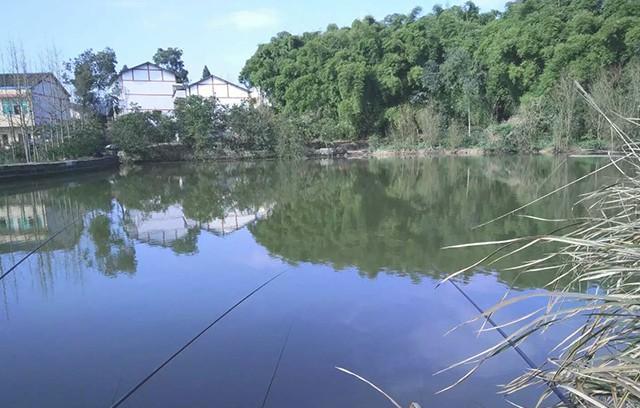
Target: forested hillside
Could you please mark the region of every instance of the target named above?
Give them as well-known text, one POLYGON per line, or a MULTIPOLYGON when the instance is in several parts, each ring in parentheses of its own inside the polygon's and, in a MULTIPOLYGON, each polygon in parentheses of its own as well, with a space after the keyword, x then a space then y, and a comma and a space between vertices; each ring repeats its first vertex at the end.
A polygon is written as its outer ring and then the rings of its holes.
POLYGON ((247 62, 241 74, 243 82, 261 89, 279 112, 306 118, 318 138, 368 138, 434 145, 511 144, 508 149, 525 150, 548 142, 559 149, 573 143, 606 144, 604 133, 599 133, 597 119, 588 113, 572 88, 574 79, 601 96, 602 103, 625 114, 638 114, 640 71, 636 60, 640 55, 640 0, 519 0, 507 4, 504 12, 482 12, 472 2, 448 8, 437 6, 426 15, 417 7, 408 14, 392 14, 379 21, 371 17, 355 20, 349 28, 330 24, 325 31, 299 34, 279 33, 267 44, 263 44, 247 62))

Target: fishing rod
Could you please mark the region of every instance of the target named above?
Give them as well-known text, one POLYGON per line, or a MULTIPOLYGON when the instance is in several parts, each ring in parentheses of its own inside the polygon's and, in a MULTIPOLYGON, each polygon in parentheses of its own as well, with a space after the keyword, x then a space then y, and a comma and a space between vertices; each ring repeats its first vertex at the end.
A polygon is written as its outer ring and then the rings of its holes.
POLYGON ((282 359, 290 336, 293 324, 293 321, 292 321, 285 337, 284 342, 282 346, 273 372, 267 389, 260 408, 265 408, 269 396, 279 368, 282 359))
POLYGON ((66 225, 61 229, 52 235, 38 246, 23 257, 8 270, 1 275, 0 276, 0 281, 4 279, 8 275, 27 259, 38 251, 43 247, 54 239, 76 222, 80 220, 80 218, 76 218, 66 225))
POLYGON ((251 291, 251 292, 238 301, 192 338, 163 362, 148 375, 139 382, 110 407, 115 408, 121 405, 156 374, 203 335, 212 327, 220 321, 237 307, 247 300, 256 293, 286 272, 287 271, 282 271, 251 291))
MULTIPOLYGON (((509 338, 507 334, 497 325, 490 315, 486 314, 480 306, 469 296, 460 287, 453 279, 447 280, 459 291, 468 302, 472 304, 477 311, 482 314, 485 318, 498 332, 505 340, 518 354, 532 370, 538 370, 538 368, 523 350, 509 338)), ((559 390, 553 382, 548 381, 544 381, 550 389, 562 403, 571 408, 575 408, 575 406, 564 393, 559 390)))

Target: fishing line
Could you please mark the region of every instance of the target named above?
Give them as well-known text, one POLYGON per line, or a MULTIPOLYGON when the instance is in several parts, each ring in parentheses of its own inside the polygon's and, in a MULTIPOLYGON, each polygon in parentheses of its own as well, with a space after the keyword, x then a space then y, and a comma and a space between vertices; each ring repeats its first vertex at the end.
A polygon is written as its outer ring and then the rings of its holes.
POLYGON ((111 408, 115 408, 119 406, 123 403, 141 387, 175 358, 209 330, 211 328, 241 304, 247 300, 257 292, 285 273, 287 271, 282 271, 253 290, 237 302, 218 317, 211 323, 192 338, 143 379, 111 406, 111 408))
MULTIPOLYGON (((482 314, 491 325, 496 329, 509 345, 509 346, 515 350, 531 369, 538 370, 538 368, 534 363, 524 352, 519 346, 509 339, 507 335, 493 320, 490 316, 486 314, 461 288, 457 285, 453 279, 449 279, 449 281, 475 308, 478 312, 482 314)), ((556 387, 554 383, 545 380, 546 384, 562 403, 571 408, 576 406, 556 387)))
POLYGON ((50 242, 76 222, 80 220, 80 218, 76 218, 61 229, 57 232, 52 235, 34 249, 27 254, 16 263, 8 270, 0 276, 0 280, 4 279, 8 275, 27 259, 34 254, 43 247, 50 242))
POLYGON ((265 407, 273 384, 277 375, 278 370, 286 348, 293 325, 293 320, 290 325, 278 358, 267 389, 262 403, 261 408, 265 407))

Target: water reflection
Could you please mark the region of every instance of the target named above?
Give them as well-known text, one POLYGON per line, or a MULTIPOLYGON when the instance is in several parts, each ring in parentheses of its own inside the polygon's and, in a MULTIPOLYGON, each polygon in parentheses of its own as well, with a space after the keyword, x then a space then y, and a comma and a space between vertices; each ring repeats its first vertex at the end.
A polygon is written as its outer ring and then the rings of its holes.
MULTIPOLYGON (((491 334, 478 338, 469 326, 442 340, 442 334, 476 313, 448 285, 435 289, 435 266, 447 271, 469 263, 484 253, 481 249, 451 252, 441 250, 442 245, 541 232, 550 226, 512 216, 480 229, 472 228, 596 168, 597 161, 514 157, 510 158, 455 158, 287 163, 276 162, 146 166, 105 173, 0 187, 0 267, 5 270, 52 233, 76 219, 80 220, 0 282, 2 354, 3 369, 0 373, 0 406, 93 407, 104 407, 129 388, 232 304, 278 271, 290 270, 190 348, 137 393, 130 406, 259 406, 289 326, 293 331, 270 397, 270 406, 379 406, 379 395, 335 371, 337 364, 368 376, 402 401, 419 400, 423 406, 508 406, 494 388, 522 371, 520 358, 507 354, 484 367, 477 376, 452 393, 433 395, 464 373, 455 371, 433 378, 433 373, 496 342, 491 334)), ((546 279, 538 275, 517 278, 512 272, 467 275, 466 290, 483 308, 500 298, 507 284, 522 288, 537 287, 546 279)), ((590 190, 598 180, 565 191, 530 210, 537 215, 555 219, 581 210, 570 206, 580 192, 590 190)), ((535 361, 544 361, 545 337, 526 350, 535 361)), ((522 405, 534 405, 538 396, 529 394, 515 400, 522 405)), ((514 316, 495 316, 505 322, 514 316)))
MULTIPOLYGON (((507 217, 478 230, 471 227, 517 207, 594 169, 599 164, 592 160, 570 160, 547 157, 513 157, 508 159, 482 158, 445 158, 298 163, 284 164, 273 162, 208 165, 163 165, 123 169, 119 174, 99 175, 80 182, 53 180, 32 189, 24 185, 5 191, 0 212, 0 267, 10 267, 19 253, 25 252, 79 216, 82 220, 44 248, 41 253, 63 250, 82 252, 75 268, 94 267, 106 275, 133 274, 136 270, 136 243, 170 248, 175 254, 197 254, 200 234, 205 233, 223 237, 247 226, 256 240, 273 255, 291 263, 305 262, 331 265, 337 270, 353 266, 363 275, 373 278, 382 272, 408 276, 417 281, 425 273, 434 274, 434 266, 451 271, 484 254, 483 248, 460 251, 441 251, 445 245, 490 239, 501 239, 549 231, 550 225, 519 217, 507 217)), ((540 217, 558 218, 574 215, 581 210, 571 206, 578 194, 594 187, 591 182, 562 192, 529 210, 540 217)), ((514 274, 500 272, 502 281, 526 287, 538 287, 548 278, 541 275, 520 277, 516 283, 514 274)), ((51 277, 45 265, 40 272, 51 277)))

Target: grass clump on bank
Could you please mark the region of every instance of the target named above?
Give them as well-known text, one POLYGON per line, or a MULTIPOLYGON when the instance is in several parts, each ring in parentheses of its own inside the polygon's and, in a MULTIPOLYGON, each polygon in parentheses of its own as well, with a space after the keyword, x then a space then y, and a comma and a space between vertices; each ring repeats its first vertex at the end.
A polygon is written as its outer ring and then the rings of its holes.
MULTIPOLYGON (((640 220, 640 149, 627 129, 636 130, 640 127, 639 118, 627 118, 610 110, 603 110, 591 95, 578 85, 578 89, 592 109, 606 121, 621 147, 619 156, 613 157, 607 165, 569 184, 582 180, 606 168, 617 169, 619 179, 583 197, 581 201, 588 209, 587 216, 567 221, 556 233, 531 237, 522 237, 490 243, 480 243, 471 245, 498 245, 498 249, 479 262, 453 274, 451 278, 478 265, 507 257, 532 245, 551 243, 560 247, 542 258, 534 259, 512 268, 522 273, 556 272, 553 280, 547 283, 548 292, 526 294, 505 299, 485 311, 478 319, 482 320, 501 310, 534 297, 546 297, 549 301, 546 307, 502 325, 512 330, 508 339, 455 365, 472 364, 472 372, 488 359, 511 349, 509 342, 519 344, 545 330, 558 326, 576 328, 553 349, 559 355, 550 355, 548 361, 537 369, 528 371, 505 386, 504 391, 509 394, 536 385, 551 383, 568 393, 576 405, 582 407, 640 407, 640 220)), ((540 404, 552 394, 547 390, 541 397, 540 404)))

